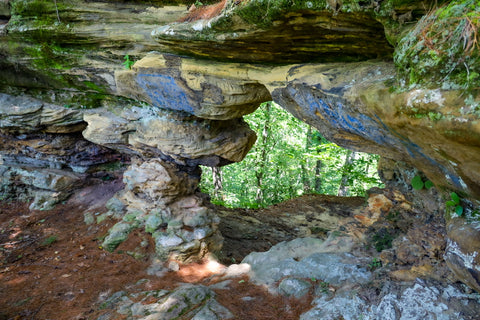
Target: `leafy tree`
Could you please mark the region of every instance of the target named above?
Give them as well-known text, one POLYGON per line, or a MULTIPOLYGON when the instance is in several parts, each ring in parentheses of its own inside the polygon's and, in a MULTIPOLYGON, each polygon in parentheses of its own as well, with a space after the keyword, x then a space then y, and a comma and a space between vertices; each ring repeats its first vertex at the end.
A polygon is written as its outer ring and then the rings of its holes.
POLYGON ((263 103, 255 113, 244 117, 250 126, 257 134, 259 138, 253 148, 242 162, 219 168, 213 168, 203 167, 203 171, 201 187, 203 191, 211 194, 213 202, 231 207, 245 207, 256 208, 278 203, 308 193, 319 193, 336 195, 342 187, 342 195, 364 195, 367 189, 381 184, 376 173, 376 164, 379 156, 346 150, 326 140, 317 130, 298 120, 273 102, 263 103))

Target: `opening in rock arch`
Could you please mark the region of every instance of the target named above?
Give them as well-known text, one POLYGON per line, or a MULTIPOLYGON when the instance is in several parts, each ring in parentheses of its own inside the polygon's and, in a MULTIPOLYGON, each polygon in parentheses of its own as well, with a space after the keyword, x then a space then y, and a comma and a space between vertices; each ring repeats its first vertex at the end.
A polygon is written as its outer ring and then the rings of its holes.
POLYGON ((210 194, 214 203, 232 207, 246 207, 253 208, 271 205, 306 194, 312 193, 345 196, 363 196, 370 187, 383 187, 376 170, 379 156, 344 149, 322 137, 316 129, 297 119, 274 102, 266 102, 255 112, 244 118, 257 135, 257 141, 243 161, 219 168, 203 167, 201 187, 203 191, 210 194))

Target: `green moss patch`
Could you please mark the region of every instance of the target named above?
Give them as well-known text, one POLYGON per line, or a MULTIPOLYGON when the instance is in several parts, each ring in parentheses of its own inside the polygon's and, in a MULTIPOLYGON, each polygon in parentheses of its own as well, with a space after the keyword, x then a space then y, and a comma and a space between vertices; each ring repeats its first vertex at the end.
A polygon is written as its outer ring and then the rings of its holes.
POLYGON ((465 0, 452 2, 433 11, 422 18, 414 29, 400 41, 395 53, 394 60, 403 86, 410 89, 416 87, 430 88, 457 89, 468 91, 477 90, 480 86, 480 61, 479 46, 480 38, 478 32, 480 25, 480 8, 478 0, 465 0))

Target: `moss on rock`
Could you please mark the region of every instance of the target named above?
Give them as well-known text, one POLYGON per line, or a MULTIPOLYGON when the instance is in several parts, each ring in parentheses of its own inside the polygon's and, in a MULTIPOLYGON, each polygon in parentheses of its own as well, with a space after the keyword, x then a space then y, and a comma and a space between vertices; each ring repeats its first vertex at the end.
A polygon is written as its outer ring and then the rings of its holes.
POLYGON ((422 87, 427 88, 458 89, 468 91, 476 91, 480 86, 480 62, 478 29, 480 25, 480 7, 477 0, 464 0, 452 2, 438 9, 423 17, 413 30, 401 40, 395 52, 394 58, 402 86, 407 88, 422 87))

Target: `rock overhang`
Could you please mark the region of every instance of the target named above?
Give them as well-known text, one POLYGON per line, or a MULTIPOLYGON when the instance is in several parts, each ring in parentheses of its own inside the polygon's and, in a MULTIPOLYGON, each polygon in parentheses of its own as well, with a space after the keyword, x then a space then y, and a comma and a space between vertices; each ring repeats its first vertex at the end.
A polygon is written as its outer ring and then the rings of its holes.
POLYGON ((152 53, 134 65, 131 70, 117 72, 116 78, 121 94, 153 103, 156 107, 169 109, 173 112, 189 113, 199 118, 227 120, 253 112, 261 102, 273 99, 298 118, 317 128, 325 137, 347 148, 379 154, 388 158, 408 162, 423 171, 437 186, 458 191, 476 197, 478 192, 475 164, 478 154, 475 150, 478 120, 474 114, 463 115, 458 105, 464 102, 459 91, 435 89, 391 90, 396 80, 396 72, 392 62, 377 60, 350 63, 298 64, 278 66, 220 62, 152 53), (458 141, 467 126, 469 130, 469 143, 458 141), (215 92, 217 103, 213 103, 209 99, 211 91, 215 92), (155 80, 146 85, 145 75, 155 80), (464 170, 470 171, 467 175, 464 170))
MULTIPOLYGON (((154 43, 145 32, 156 22, 151 17, 122 36, 120 31, 126 28, 131 10, 127 10, 117 17, 103 4, 90 4, 89 8, 101 6, 102 22, 111 23, 109 30, 89 22, 75 24, 75 33, 55 24, 55 10, 50 10, 47 29, 54 32, 54 45, 62 41, 79 50, 60 51, 54 46, 46 46, 47 55, 2 61, 11 70, 20 70, 24 77, 10 86, 36 86, 35 90, 45 90, 45 83, 55 88, 43 94, 42 98, 69 91, 79 93, 84 88, 87 95, 121 95, 150 103, 141 119, 117 110, 96 109, 84 115, 88 126, 84 134, 91 141, 145 160, 146 165, 158 161, 158 166, 172 166, 173 171, 195 173, 191 185, 196 185, 199 164, 215 166, 241 160, 253 142, 253 136, 237 118, 254 111, 260 102, 273 99, 300 118, 317 128, 327 137, 345 147, 380 154, 395 161, 406 161, 421 171, 441 191, 456 190, 465 201, 480 199, 478 92, 464 92, 448 87, 394 87, 396 74, 390 57, 401 33, 395 31, 396 26, 407 31, 424 12, 433 1, 341 1, 294 1, 270 1, 270 15, 265 15, 265 0, 237 2, 226 1, 226 13, 236 5, 257 5, 254 15, 232 13, 224 19, 171 24, 173 17, 162 21, 168 25, 155 34, 159 44, 154 43), (117 82, 113 82, 113 70, 118 70, 123 56, 127 53, 141 57, 153 48, 178 55, 149 55, 138 62, 132 69, 117 73, 117 82), (77 58, 93 48, 102 43, 102 54, 77 58), (57 64, 70 54, 72 65, 57 64), (94 45, 87 45, 84 40, 90 36, 94 45), (361 28, 350 25, 352 21, 361 22, 361 28), (182 57, 177 54, 191 55, 197 59, 182 57), (27 65, 32 60, 36 65, 27 65)), ((76 134, 85 127, 85 122, 57 124, 45 122, 36 116, 38 109, 20 130, 48 130, 52 137, 70 130, 76 134)), ((42 28, 36 21, 23 20, 17 15, 12 19, 20 24, 8 26, 10 40, 19 41, 28 33, 29 41, 45 40, 41 33, 28 30, 42 28)), ((184 235, 174 216, 161 217, 171 221, 171 233, 157 235, 173 240, 184 235)), ((85 20, 91 17, 87 11, 72 10, 71 15, 60 6, 62 22, 79 15, 85 20)), ((9 58, 27 53, 24 44, 12 51, 4 45, 9 41, 3 41, 2 55, 9 58)), ((129 193, 123 200, 152 209, 129 193)), ((57 161, 62 165, 71 158, 55 158, 48 155, 43 165, 57 161)), ((131 176, 144 172, 140 164, 130 168, 131 176)), ((30 146, 31 141, 14 137, 12 141, 30 146)), ((212 218, 205 225, 213 230, 217 222, 212 218)), ((3 157, 4 162, 15 162, 19 157, 3 157)), ((4 122, 4 132, 17 130, 4 122)), ((57 106, 58 115, 72 113, 57 106)), ((148 224, 158 216, 151 212, 142 212, 152 217, 148 224)), ((37 155, 33 152, 24 158, 33 159, 37 155)), ((8 121, 20 115, 11 113, 8 121)), ((466 8, 467 0, 457 3, 466 8)), ((200 199, 196 209, 203 210, 200 199)), ((34 45, 35 53, 42 47, 34 45)), ((145 188, 146 193, 157 191, 145 188)))

